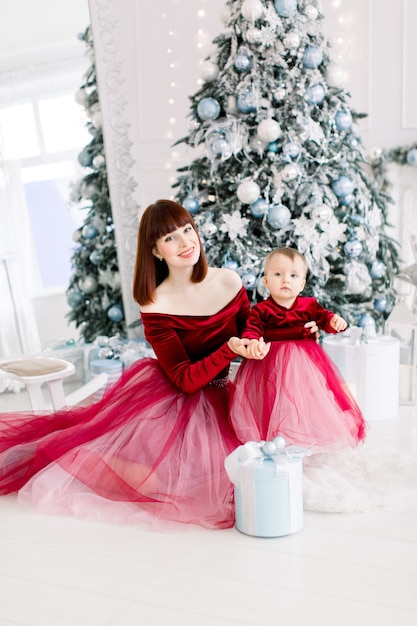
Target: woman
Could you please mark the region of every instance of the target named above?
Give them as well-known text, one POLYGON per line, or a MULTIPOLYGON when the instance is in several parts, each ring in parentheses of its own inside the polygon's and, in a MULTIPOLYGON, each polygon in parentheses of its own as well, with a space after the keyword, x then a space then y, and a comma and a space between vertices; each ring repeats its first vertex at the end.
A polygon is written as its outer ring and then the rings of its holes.
MULTIPOLYGON (((230 363, 237 355, 244 356, 247 341, 237 338, 244 326, 249 309, 247 296, 237 273, 227 269, 209 268, 191 215, 181 206, 169 200, 160 200, 146 209, 140 222, 133 292, 139 304, 146 337, 155 351, 157 359, 145 358, 131 365, 99 402, 88 407, 69 409, 46 415, 2 414, 0 422, 0 493, 19 491, 19 499, 50 513, 68 513, 112 522, 133 523, 142 520, 154 522, 159 519, 198 524, 210 528, 225 528, 233 525, 232 487, 224 469, 224 458, 240 443, 228 422, 228 408, 231 384, 227 378, 230 363)), ((256 358, 263 358, 268 350, 267 344, 256 358)), ((315 322, 307 324, 315 332, 315 322)))

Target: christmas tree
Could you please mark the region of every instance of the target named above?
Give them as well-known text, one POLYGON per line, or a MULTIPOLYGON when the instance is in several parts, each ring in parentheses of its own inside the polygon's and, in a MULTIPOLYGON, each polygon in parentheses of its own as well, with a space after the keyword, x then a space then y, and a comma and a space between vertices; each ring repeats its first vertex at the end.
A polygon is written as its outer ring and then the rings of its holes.
POLYGON ((178 141, 193 147, 196 155, 192 162, 178 170, 175 196, 193 215, 199 227, 210 264, 233 268, 239 273, 252 301, 258 301, 267 296, 262 279, 264 257, 272 249, 283 245, 294 247, 305 255, 309 268, 306 295, 313 295, 325 306, 339 313, 354 325, 374 324, 381 328, 395 301, 390 280, 398 271, 398 245, 386 234, 388 195, 377 182, 366 159, 357 123, 362 115, 351 107, 349 94, 340 86, 341 69, 332 61, 330 44, 324 32, 324 18, 317 0, 227 0, 223 17, 225 30, 212 41, 215 49, 201 64, 202 87, 191 97, 189 134, 178 141))
POLYGON ((86 342, 91 342, 99 335, 125 337, 127 333, 124 318, 121 286, 106 167, 99 96, 97 89, 93 41, 90 26, 79 37, 87 44, 87 54, 91 64, 84 76, 84 80, 76 95, 76 101, 84 107, 88 118, 87 126, 92 138, 78 156, 79 163, 87 173, 72 187, 71 200, 75 203, 82 203, 82 209, 87 212, 83 225, 75 232, 73 237, 77 244, 71 258, 73 271, 67 291, 67 300, 71 309, 68 317, 80 330, 80 334, 86 342))

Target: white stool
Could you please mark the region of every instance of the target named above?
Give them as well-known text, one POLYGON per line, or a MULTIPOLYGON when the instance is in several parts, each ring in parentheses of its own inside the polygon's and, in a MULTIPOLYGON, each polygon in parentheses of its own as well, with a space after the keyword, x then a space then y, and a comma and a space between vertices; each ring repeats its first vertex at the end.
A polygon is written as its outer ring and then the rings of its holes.
POLYGON ((73 364, 64 360, 54 358, 42 357, 36 357, 26 358, 25 357, 3 362, 0 362, 0 376, 11 378, 17 380, 25 385, 27 389, 32 409, 36 411, 44 410, 45 408, 41 387, 44 382, 48 383, 53 408, 57 410, 62 408, 67 405, 63 387, 63 379, 73 374, 75 369, 73 364))

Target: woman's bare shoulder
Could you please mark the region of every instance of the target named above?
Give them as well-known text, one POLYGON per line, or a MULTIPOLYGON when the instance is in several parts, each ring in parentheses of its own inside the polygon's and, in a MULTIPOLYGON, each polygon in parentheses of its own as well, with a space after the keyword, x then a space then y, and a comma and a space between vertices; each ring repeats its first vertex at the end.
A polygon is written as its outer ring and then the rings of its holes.
POLYGON ((209 270, 210 281, 216 282, 229 289, 235 289, 237 292, 242 286, 242 282, 240 276, 233 270, 226 268, 216 268, 210 267, 209 270))

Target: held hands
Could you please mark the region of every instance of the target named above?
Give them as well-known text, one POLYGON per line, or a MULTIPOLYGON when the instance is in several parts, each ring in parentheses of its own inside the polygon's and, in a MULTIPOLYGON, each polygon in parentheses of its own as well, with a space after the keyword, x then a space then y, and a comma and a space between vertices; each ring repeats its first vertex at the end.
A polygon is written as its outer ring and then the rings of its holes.
POLYGON ((270 343, 265 343, 263 339, 257 340, 253 339, 251 340, 244 338, 233 337, 229 339, 228 344, 229 348, 238 355, 247 358, 261 360, 268 354, 270 347, 270 343))
POLYGON ((339 332, 344 331, 347 327, 348 325, 346 321, 340 316, 336 314, 334 314, 329 323, 330 323, 331 328, 337 332, 339 332))

